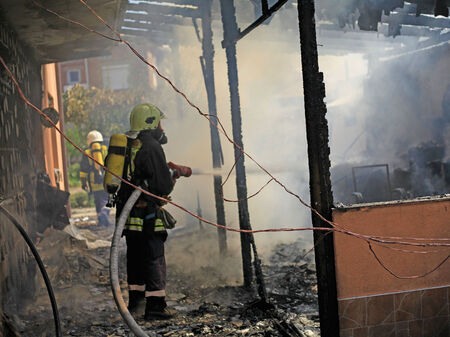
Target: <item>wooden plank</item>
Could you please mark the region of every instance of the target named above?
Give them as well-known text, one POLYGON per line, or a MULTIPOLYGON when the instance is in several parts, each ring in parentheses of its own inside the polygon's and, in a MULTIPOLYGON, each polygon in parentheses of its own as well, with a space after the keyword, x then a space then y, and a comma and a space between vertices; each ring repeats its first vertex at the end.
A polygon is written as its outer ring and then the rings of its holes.
POLYGON ((181 16, 167 15, 150 14, 130 13, 126 12, 124 18, 131 19, 138 21, 144 20, 156 24, 169 24, 185 26, 187 25, 191 26, 193 22, 189 19, 180 17, 181 16))
POLYGON ((125 10, 139 11, 143 11, 149 14, 175 15, 186 17, 190 17, 199 18, 201 15, 199 10, 195 8, 185 7, 180 7, 159 5, 153 4, 141 3, 139 4, 128 4, 125 10))
POLYGON ((123 23, 121 28, 125 27, 139 29, 146 29, 149 31, 171 32, 172 32, 174 28, 170 25, 159 25, 146 23, 125 21, 123 23))
POLYGON ((172 43, 174 40, 172 34, 168 34, 167 32, 155 31, 143 31, 137 30, 125 29, 121 31, 121 33, 128 36, 133 36, 144 37, 149 41, 159 45, 172 43))
POLYGON ((176 5, 183 5, 199 7, 200 5, 200 0, 151 0, 152 2, 165 3, 170 3, 176 5))

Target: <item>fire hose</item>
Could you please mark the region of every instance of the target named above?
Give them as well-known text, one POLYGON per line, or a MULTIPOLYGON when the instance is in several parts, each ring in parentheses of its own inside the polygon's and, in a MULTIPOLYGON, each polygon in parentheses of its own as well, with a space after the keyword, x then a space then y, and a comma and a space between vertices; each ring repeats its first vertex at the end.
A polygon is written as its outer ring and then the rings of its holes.
MULTIPOLYGON (((136 189, 133 192, 125 204, 117 222, 112 240, 110 254, 110 276, 111 286, 115 302, 122 317, 132 332, 139 337, 150 337, 136 322, 128 310, 121 292, 118 274, 118 258, 119 244, 125 223, 134 205, 142 192, 136 189)), ((151 337, 158 336, 156 333, 151 333, 151 337)))
POLYGON ((38 265, 44 280, 50 300, 52 308, 54 320, 55 328, 55 333, 57 337, 61 337, 61 330, 58 310, 53 290, 47 273, 43 263, 32 241, 18 221, 0 204, 0 211, 13 223, 24 239, 29 247, 38 265))

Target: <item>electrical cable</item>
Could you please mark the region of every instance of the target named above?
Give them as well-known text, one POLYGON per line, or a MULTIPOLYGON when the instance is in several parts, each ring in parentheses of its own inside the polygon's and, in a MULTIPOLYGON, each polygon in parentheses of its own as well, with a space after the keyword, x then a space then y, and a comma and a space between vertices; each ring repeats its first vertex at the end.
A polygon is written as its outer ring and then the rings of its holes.
MULTIPOLYGON (((210 225, 230 231, 244 233, 291 231, 316 230, 338 232, 358 238, 367 242, 371 241, 379 246, 381 243, 388 244, 396 244, 409 246, 424 247, 438 246, 443 247, 450 247, 450 242, 450 238, 422 238, 377 236, 365 235, 353 232, 341 225, 325 218, 313 207, 304 201, 300 196, 289 189, 269 172, 251 156, 232 140, 217 117, 202 112, 199 107, 190 101, 183 92, 176 87, 166 76, 162 75, 156 67, 148 61, 132 47, 130 43, 122 38, 120 34, 115 30, 104 20, 83 0, 78 0, 85 6, 108 28, 118 37, 119 42, 123 43, 142 61, 154 70, 158 76, 165 80, 172 88, 176 92, 182 96, 186 100, 188 104, 194 108, 223 134, 227 139, 231 143, 253 162, 264 172, 272 178, 268 183, 261 188, 255 195, 259 193, 270 181, 274 181, 282 187, 285 191, 298 199, 301 204, 308 208, 330 227, 296 228, 285 228, 261 230, 250 230, 236 229, 214 223, 203 218, 181 206, 171 201, 143 190, 139 187, 120 177, 114 174, 119 180, 148 195, 171 204, 189 214, 210 225), (416 243, 404 241, 397 241, 398 239, 416 241, 441 241, 449 243, 416 243), (214 117, 216 122, 212 121, 210 117, 214 117)), ((107 170, 104 165, 102 165, 90 156, 84 153, 82 149, 71 141, 52 121, 35 106, 27 100, 13 75, 0 56, 0 60, 12 79, 18 90, 19 94, 26 103, 28 105, 39 113, 52 124, 55 129, 76 148, 83 154, 107 170)), ((91 32, 98 33, 72 20, 66 18, 44 7, 33 0, 34 3, 44 10, 56 15, 63 20, 80 25, 91 32)), ((99 34, 106 38, 117 41, 118 40, 99 34)))
MULTIPOLYGON (((167 82, 172 88, 176 92, 182 96, 190 106, 194 108, 200 115, 204 117, 224 135, 231 144, 241 151, 241 156, 245 155, 259 167, 262 171, 268 175, 289 194, 293 195, 303 205, 309 209, 321 219, 325 223, 332 227, 296 228, 286 228, 263 230, 251 230, 233 229, 229 227, 220 225, 206 220, 183 207, 171 201, 141 189, 143 193, 155 198, 169 203, 206 223, 225 230, 244 233, 247 232, 251 233, 266 232, 291 231, 307 230, 336 231, 359 238, 365 241, 371 240, 375 243, 398 244, 403 245, 420 246, 424 247, 429 246, 435 246, 450 247, 450 243, 450 238, 418 238, 402 237, 403 240, 420 241, 424 240, 429 241, 433 240, 440 241, 449 242, 444 244, 428 243, 417 244, 403 241, 395 241, 396 237, 382 236, 375 237, 368 235, 363 235, 350 231, 343 226, 337 223, 327 219, 318 212, 315 208, 310 205, 275 177, 249 154, 242 149, 239 145, 234 142, 228 134, 217 116, 203 113, 199 107, 190 101, 184 93, 174 85, 172 81, 161 73, 156 66, 147 61, 127 40, 123 39, 119 33, 115 30, 91 7, 83 0, 78 0, 87 8, 112 32, 116 35, 120 42, 124 44, 142 61, 154 70, 158 76, 167 82), (217 122, 212 121, 210 117, 214 117, 217 122), (387 241, 382 239, 394 239, 394 241, 387 241)), ((95 159, 88 155, 79 147, 75 144, 44 114, 36 107, 24 97, 17 82, 0 56, 0 59, 15 83, 21 96, 29 106, 38 112, 52 124, 58 132, 83 154, 105 169, 109 171, 105 166, 98 163, 95 159)), ((42 9, 56 15, 63 20, 73 23, 72 20, 66 18, 44 7, 34 0, 33 1, 36 5, 42 9)), ((128 181, 112 173, 115 176, 120 180, 136 189, 140 189, 128 181)), ((268 185, 266 184, 256 194, 268 185)), ((106 37, 112 40, 116 40, 114 38, 106 37)), ((91 32, 93 30, 86 28, 91 32)))
POLYGON ((55 333, 57 337, 61 337, 61 331, 59 315, 57 305, 51 283, 43 263, 32 241, 28 235, 20 224, 13 215, 0 204, 0 211, 13 223, 24 239, 29 247, 38 265, 44 280, 50 300, 52 308, 55 327, 55 333))
MULTIPOLYGON (((136 322, 128 310, 122 295, 120 285, 118 274, 118 260, 119 244, 126 221, 134 205, 142 192, 136 188, 130 196, 124 206, 117 222, 112 240, 110 252, 110 263, 109 267, 110 271, 110 277, 111 287, 116 305, 123 319, 134 334, 139 337, 149 337, 136 322)), ((151 333, 152 337, 158 335, 151 333)))
MULTIPOLYGON (((218 228, 233 232, 246 233, 279 232, 301 231, 312 230, 318 230, 328 232, 337 232, 358 238, 368 243, 371 241, 377 244, 394 244, 419 247, 450 247, 450 238, 420 238, 375 236, 365 235, 350 231, 344 227, 336 223, 326 219, 316 210, 311 206, 304 202, 299 196, 295 194, 302 204, 309 208, 325 222, 333 227, 325 227, 281 228, 275 229, 275 228, 256 230, 251 230, 231 228, 227 226, 218 224, 212 221, 206 219, 190 211, 184 207, 168 199, 158 196, 135 185, 118 175, 112 172, 90 155, 86 153, 77 145, 44 113, 26 98, 17 80, 0 55, 0 62, 4 67, 14 84, 19 95, 26 104, 41 115, 45 119, 70 143, 82 154, 101 166, 104 169, 110 172, 113 176, 137 190, 156 199, 166 202, 178 208, 196 218, 206 223, 218 228), (415 241, 443 241, 448 243, 429 242, 419 243, 404 241, 398 241, 394 239, 408 240, 415 241), (384 240, 386 238, 395 240, 392 241, 384 240)), ((281 184, 278 180, 274 178, 286 191, 289 191, 285 185, 281 184)), ((273 176, 258 164, 268 175, 273 176)), ((442 262, 448 261, 449 255, 442 262)))
MULTIPOLYGON (((223 134, 230 143, 241 152, 235 163, 229 173, 227 179, 230 175, 240 157, 244 155, 256 164, 261 170, 272 178, 270 181, 274 181, 284 189, 289 194, 295 197, 303 205, 309 209, 321 219, 325 223, 335 229, 340 229, 351 235, 355 235, 355 236, 365 240, 371 240, 375 242, 392 243, 394 242, 382 241, 380 236, 376 238, 380 240, 374 240, 372 236, 362 235, 358 236, 357 234, 347 230, 345 227, 325 218, 312 206, 305 201, 297 194, 292 191, 274 176, 248 153, 246 152, 229 136, 217 115, 213 115, 205 113, 196 105, 179 89, 175 85, 169 78, 161 73, 158 68, 146 59, 132 46, 130 42, 122 38, 120 33, 114 29, 90 6, 83 0, 79 0, 82 4, 108 28, 112 33, 116 35, 120 42, 126 45, 138 58, 152 69, 154 70, 157 75, 168 83, 174 91, 182 96, 190 106, 194 108, 199 114, 207 119, 213 126, 217 128, 219 132, 223 134), (211 119, 212 117, 217 121, 215 122, 211 119)), ((44 7, 33 0, 33 2, 41 8, 50 12, 53 13, 53 12, 44 7)), ((190 214, 202 220, 197 216, 173 203, 168 202, 186 211, 190 214)), ((427 240, 429 239, 415 238, 403 238, 401 239, 420 240, 427 240)), ((252 197, 261 192, 268 184, 269 182, 256 193, 252 197)), ((397 243, 407 245, 410 243, 404 242, 399 242, 397 243)), ((71 20, 58 15, 61 18, 67 21, 71 20)), ((441 240, 450 241, 450 238, 446 239, 436 239, 441 240)), ((206 222, 213 225, 217 227, 217 225, 210 222, 206 222)), ((316 227, 314 228, 318 230, 326 230, 316 227)), ((392 239, 392 237, 384 237, 382 238, 392 239)), ((441 246, 450 246, 450 244, 445 244, 441 246)), ((143 192, 150 195, 148 192, 144 191, 143 192)), ((225 181, 222 186, 226 183, 225 181)))

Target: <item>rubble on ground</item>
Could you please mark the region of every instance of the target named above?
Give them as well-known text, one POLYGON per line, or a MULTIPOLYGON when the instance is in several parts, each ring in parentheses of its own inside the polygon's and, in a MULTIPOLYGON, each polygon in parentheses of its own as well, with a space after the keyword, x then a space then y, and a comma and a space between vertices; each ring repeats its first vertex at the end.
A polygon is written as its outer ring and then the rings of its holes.
MULTIPOLYGON (((145 322, 140 314, 136 321, 149 333, 165 336, 288 336, 319 337, 319 326, 315 269, 311 254, 305 257, 304 242, 300 241, 276 246, 268 260, 262 262, 270 305, 259 302, 256 291, 240 287, 240 256, 231 253, 214 261, 212 254, 204 261, 199 257, 206 255, 201 249, 211 250, 192 242, 198 242, 198 231, 186 231, 167 241, 168 277, 168 304, 180 312, 174 319, 145 322), (185 264, 188 259, 193 259, 189 269, 185 264), (236 270, 231 272, 230 264, 236 270)), ((60 313, 63 336, 119 337, 132 335, 116 308, 109 285, 109 247, 89 247, 94 242, 110 241, 113 228, 99 228, 91 223, 93 217, 87 218, 82 214, 76 219, 71 219, 71 226, 63 230, 48 230, 42 237, 37 247, 45 264, 54 288, 60 313)), ((41 283, 39 297, 19 315, 22 319, 18 327, 23 337, 53 336, 54 332, 53 318, 45 289, 41 283)), ((119 255, 121 287, 126 300, 125 245, 122 240, 119 255)), ((208 239, 213 247, 216 243, 216 234, 213 230, 201 232, 205 243, 208 239)))

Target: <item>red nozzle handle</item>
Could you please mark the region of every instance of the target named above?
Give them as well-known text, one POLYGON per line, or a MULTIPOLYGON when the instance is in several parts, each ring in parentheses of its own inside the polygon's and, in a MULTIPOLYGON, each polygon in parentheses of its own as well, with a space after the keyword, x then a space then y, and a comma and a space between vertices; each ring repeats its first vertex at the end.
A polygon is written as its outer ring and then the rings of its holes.
POLYGON ((181 165, 178 165, 172 162, 169 162, 168 165, 170 169, 175 171, 174 178, 179 178, 180 176, 189 177, 192 175, 192 169, 189 167, 181 165))

